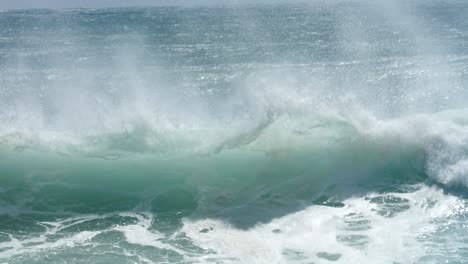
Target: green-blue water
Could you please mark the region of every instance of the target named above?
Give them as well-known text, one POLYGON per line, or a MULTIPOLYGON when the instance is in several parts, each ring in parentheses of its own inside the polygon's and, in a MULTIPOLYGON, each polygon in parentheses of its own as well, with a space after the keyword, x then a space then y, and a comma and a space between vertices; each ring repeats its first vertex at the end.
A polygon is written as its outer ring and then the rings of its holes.
POLYGON ((367 2, 363 1, 316 2, 307 4, 246 5, 134 8, 87 10, 13 10, 0 12, 0 263, 389 263, 468 263, 468 51, 468 4, 458 1, 367 2))

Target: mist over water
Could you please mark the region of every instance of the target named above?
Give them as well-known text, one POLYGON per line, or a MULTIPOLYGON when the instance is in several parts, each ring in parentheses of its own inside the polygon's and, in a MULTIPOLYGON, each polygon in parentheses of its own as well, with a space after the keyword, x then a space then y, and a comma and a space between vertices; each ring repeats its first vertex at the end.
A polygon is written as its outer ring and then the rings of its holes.
POLYGON ((166 7, 50 10, 14 10, 0 12, 0 263, 462 263, 467 262, 468 112, 468 51, 468 4, 454 1, 405 2, 393 1, 316 1, 309 3, 244 4, 166 7))

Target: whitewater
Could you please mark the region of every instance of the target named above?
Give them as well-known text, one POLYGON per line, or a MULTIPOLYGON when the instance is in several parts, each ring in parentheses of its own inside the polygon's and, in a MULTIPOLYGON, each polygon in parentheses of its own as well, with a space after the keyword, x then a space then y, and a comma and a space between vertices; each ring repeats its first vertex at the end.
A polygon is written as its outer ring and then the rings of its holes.
POLYGON ((0 10, 0 263, 326 263, 421 264, 468 263, 468 10, 468 4, 463 1, 334 1, 300 3, 226 4, 95 9, 31 10, 0 10))

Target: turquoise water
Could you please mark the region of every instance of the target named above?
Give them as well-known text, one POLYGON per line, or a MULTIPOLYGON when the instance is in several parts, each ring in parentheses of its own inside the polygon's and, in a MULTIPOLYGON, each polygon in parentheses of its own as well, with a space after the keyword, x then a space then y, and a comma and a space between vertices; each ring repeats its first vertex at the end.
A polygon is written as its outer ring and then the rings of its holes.
POLYGON ((468 91, 467 86, 468 4, 454 1, 404 2, 320 1, 311 4, 237 5, 228 6, 0 11, 0 263, 425 263, 466 263, 468 259, 468 91))

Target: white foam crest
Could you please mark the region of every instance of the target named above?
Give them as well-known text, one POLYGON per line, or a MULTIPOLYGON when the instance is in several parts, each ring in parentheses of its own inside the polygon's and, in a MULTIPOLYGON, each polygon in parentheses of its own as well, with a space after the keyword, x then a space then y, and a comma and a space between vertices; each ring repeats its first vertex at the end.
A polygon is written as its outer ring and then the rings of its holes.
POLYGON ((383 140, 392 141, 403 146, 403 145, 420 147, 425 150, 427 157, 426 171, 429 176, 442 183, 447 184, 468 186, 468 171, 467 167, 468 161, 468 109, 459 109, 440 112, 438 113, 409 115, 405 117, 385 120, 380 120, 368 114, 359 116, 355 115, 347 119, 361 134, 366 136, 375 141, 383 140))
POLYGON ((441 182, 446 183, 459 183, 465 185, 463 186, 468 186, 468 159, 464 159, 464 160, 457 161, 455 164, 445 167, 439 171, 437 173, 438 178, 441 182))
MULTIPOLYGON (((312 206, 302 211, 272 220, 270 223, 260 224, 247 230, 238 229, 221 220, 209 219, 195 221, 186 219, 182 231, 200 247, 213 251, 211 258, 218 259, 225 263, 371 263, 415 263, 422 258, 431 255, 430 249, 425 244, 443 223, 437 223, 438 218, 448 219, 457 215, 468 215, 468 208, 463 201, 453 196, 443 194, 441 190, 422 186, 421 189, 412 193, 388 193, 384 195, 372 194, 359 198, 351 198, 345 201, 345 207, 339 208, 312 206)), ((455 251, 461 245, 453 244, 455 251)))

